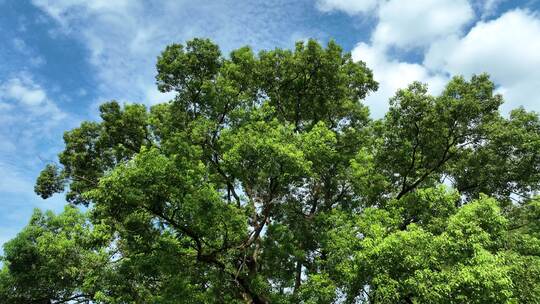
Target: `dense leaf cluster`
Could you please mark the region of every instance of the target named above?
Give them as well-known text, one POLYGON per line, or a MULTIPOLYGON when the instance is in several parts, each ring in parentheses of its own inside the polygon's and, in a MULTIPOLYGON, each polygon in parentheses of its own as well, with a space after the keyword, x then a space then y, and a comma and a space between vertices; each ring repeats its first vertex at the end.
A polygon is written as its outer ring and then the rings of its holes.
POLYGON ((439 96, 430 96, 426 86, 417 82, 397 92, 384 119, 372 120, 361 100, 378 88, 371 71, 331 41, 325 48, 313 40, 297 44, 294 50, 277 49, 256 54, 248 47, 237 49, 224 58, 215 43, 195 38, 184 45, 174 44, 166 48, 157 61, 157 85, 162 92, 176 92, 174 100, 148 108, 139 104, 120 105, 113 101, 100 106, 101 121, 84 123, 64 135, 65 149, 59 156, 60 165, 47 165, 37 180, 35 191, 44 198, 65 190, 70 204, 61 215, 36 211, 28 226, 4 247, 3 269, 0 273, 0 303, 421 303, 540 303, 540 200, 534 196, 540 188, 540 119, 537 114, 518 109, 505 118, 498 110, 503 101, 487 75, 453 78, 439 96), (81 204, 89 208, 85 213, 72 206, 81 204))

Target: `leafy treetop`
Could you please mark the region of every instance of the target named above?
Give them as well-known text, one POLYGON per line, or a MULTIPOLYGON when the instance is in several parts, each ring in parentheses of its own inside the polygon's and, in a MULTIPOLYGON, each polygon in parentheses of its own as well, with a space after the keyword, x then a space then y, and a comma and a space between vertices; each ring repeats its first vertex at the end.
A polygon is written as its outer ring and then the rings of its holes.
POLYGON ((66 189, 69 203, 89 206, 88 214, 68 206, 62 215, 36 213, 24 231, 5 245, 4 267, 0 275, 0 300, 9 303, 242 303, 540 303, 540 250, 539 231, 540 201, 533 196, 540 189, 540 121, 538 115, 518 108, 505 118, 498 110, 503 101, 487 75, 453 78, 439 96, 429 95, 426 86, 417 82, 397 92, 384 119, 372 120, 361 100, 378 88, 371 72, 362 61, 356 62, 333 41, 324 47, 313 40, 297 43, 294 50, 277 49, 256 54, 247 46, 222 56, 218 46, 206 39, 194 39, 184 44, 169 45, 157 61, 157 87, 163 92, 176 92, 174 100, 147 109, 144 105, 109 102, 100 106, 100 122, 86 122, 64 134, 65 148, 59 155, 60 165, 47 165, 37 180, 35 191, 44 198, 66 189))

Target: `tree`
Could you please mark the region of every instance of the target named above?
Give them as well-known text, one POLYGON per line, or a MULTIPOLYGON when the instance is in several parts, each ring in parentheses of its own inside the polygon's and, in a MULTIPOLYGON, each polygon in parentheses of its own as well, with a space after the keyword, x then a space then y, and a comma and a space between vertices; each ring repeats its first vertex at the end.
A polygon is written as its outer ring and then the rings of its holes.
POLYGON ((36 209, 28 225, 13 239, 4 245, 4 261, 7 261, 0 276, 0 303, 64 303, 92 298, 98 286, 98 276, 102 274, 97 270, 103 270, 110 258, 103 249, 103 240, 107 239, 108 230, 101 224, 91 224, 83 213, 76 208, 68 205, 60 215, 55 215, 49 211, 44 213, 36 209), (90 286, 90 282, 97 283, 90 286))
MULTIPOLYGON (((7 246, 0 282, 0 295, 25 296, 34 301, 44 297, 59 304, 70 296, 84 295, 84 301, 111 303, 539 303, 540 295, 539 203, 534 194, 540 189, 540 121, 537 114, 517 108, 507 119, 498 112, 503 101, 487 75, 453 78, 439 96, 428 95, 426 86, 417 82, 397 92, 390 102, 390 109, 383 119, 373 120, 361 101, 378 87, 365 63, 356 62, 333 41, 324 48, 313 40, 297 43, 294 50, 263 51, 256 55, 247 46, 233 51, 226 58, 210 40, 194 39, 184 45, 174 44, 165 49, 157 61, 157 84, 160 91, 177 93, 172 101, 150 107, 134 104, 121 106, 113 100, 100 106, 101 122, 86 122, 64 134, 65 148, 59 156, 60 166, 47 166, 38 179, 35 192, 45 198, 66 188, 70 204, 89 206, 88 225, 52 227, 36 231, 37 237, 26 235, 36 224, 35 220, 7 246), (99 233, 98 241, 72 248, 67 241, 58 241, 62 250, 81 252, 83 257, 67 263, 51 260, 55 270, 39 267, 35 274, 61 273, 73 263, 82 273, 65 286, 50 283, 57 280, 27 281, 16 265, 31 267, 33 259, 48 261, 50 252, 34 239, 61 229, 74 234, 69 240, 99 233), (29 261, 19 261, 17 257, 26 251, 37 252, 29 261), (89 269, 87 259, 100 261, 89 269)), ((72 208, 57 217, 76 217, 72 208)))

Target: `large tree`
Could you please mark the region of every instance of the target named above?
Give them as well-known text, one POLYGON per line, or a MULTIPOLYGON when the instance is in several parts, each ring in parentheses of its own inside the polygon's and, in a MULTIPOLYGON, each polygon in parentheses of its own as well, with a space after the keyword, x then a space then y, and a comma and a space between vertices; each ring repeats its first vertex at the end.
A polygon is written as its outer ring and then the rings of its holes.
POLYGON ((11 303, 244 303, 540 303, 540 201, 534 197, 540 186, 540 120, 537 114, 518 109, 505 116, 498 111, 503 101, 487 75, 453 78, 439 96, 430 95, 425 85, 416 82, 396 93, 384 118, 373 120, 361 100, 378 88, 371 72, 362 61, 356 62, 333 41, 324 48, 313 40, 297 44, 294 50, 277 49, 256 54, 247 46, 233 51, 226 58, 210 40, 194 39, 184 45, 174 44, 166 48, 157 61, 157 87, 163 92, 176 92, 174 100, 147 109, 144 105, 107 102, 100 107, 101 121, 84 123, 64 135, 65 149, 59 156, 59 165, 47 165, 37 180, 36 192, 44 198, 65 190, 69 204, 89 207, 85 214, 70 206, 60 215, 36 212, 27 228, 5 245, 4 268, 0 275, 0 302, 11 303))

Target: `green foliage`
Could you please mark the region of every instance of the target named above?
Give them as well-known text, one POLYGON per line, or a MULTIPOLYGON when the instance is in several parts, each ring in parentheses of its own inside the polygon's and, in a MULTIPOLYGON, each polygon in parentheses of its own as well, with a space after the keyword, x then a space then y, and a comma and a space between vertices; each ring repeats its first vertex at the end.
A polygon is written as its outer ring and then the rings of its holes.
POLYGON ((333 41, 324 47, 313 40, 297 43, 293 50, 276 49, 255 54, 248 46, 233 51, 226 58, 210 40, 198 39, 168 46, 158 58, 156 79, 159 90, 177 94, 172 101, 150 107, 109 101, 100 107, 101 121, 84 123, 64 135, 65 149, 59 156, 60 166, 47 165, 37 180, 35 191, 44 198, 66 189, 69 203, 89 207, 88 215, 71 206, 59 215, 37 211, 28 226, 5 246, 0 282, 0 303, 62 303, 70 300, 101 303, 540 303, 540 202, 534 195, 540 188, 540 119, 537 114, 517 108, 507 118, 498 111, 503 101, 487 75, 453 78, 439 96, 431 96, 424 84, 415 83, 397 92, 384 119, 372 120, 361 100, 378 87, 365 63, 356 62, 333 41))
POLYGON ((34 188, 35 193, 42 197, 44 199, 51 197, 55 193, 64 192, 64 181, 58 167, 49 163, 41 172, 37 179, 36 184, 34 188))
POLYGON ((91 299, 97 285, 86 286, 87 280, 94 280, 99 284, 100 269, 107 264, 108 256, 103 246, 110 236, 107 228, 99 224, 91 224, 85 214, 71 206, 66 206, 64 212, 58 215, 48 212, 44 213, 36 209, 29 224, 13 239, 4 245, 4 263, 1 278, 1 303, 43 303, 48 300, 61 302, 71 299, 91 299))

